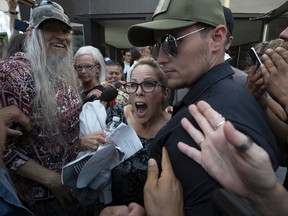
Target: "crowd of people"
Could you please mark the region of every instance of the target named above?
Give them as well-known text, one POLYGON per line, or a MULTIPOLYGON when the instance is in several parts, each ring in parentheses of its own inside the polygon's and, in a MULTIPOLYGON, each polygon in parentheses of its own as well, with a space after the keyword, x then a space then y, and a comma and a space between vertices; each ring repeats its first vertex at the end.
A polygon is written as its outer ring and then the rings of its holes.
MULTIPOLYGON (((288 176, 283 184, 277 180, 275 173, 279 165, 287 167, 288 103, 286 99, 288 88, 288 26, 276 40, 257 44, 255 48, 263 62, 259 67, 248 61, 245 72, 230 66, 227 53, 233 39, 233 18, 231 9, 223 7, 220 0, 206 1, 193 0, 183 1, 160 1, 150 21, 130 26, 127 37, 132 45, 131 49, 123 50, 121 63, 110 59, 108 63, 98 48, 88 45, 80 47, 74 54, 72 48, 72 26, 68 17, 58 3, 48 0, 32 8, 28 28, 24 34, 14 31, 0 61, 0 139, 0 178, 0 215, 100 215, 162 216, 177 215, 222 215, 226 213, 214 200, 215 193, 223 188, 239 198, 239 205, 257 215, 288 215, 288 176), (96 152, 110 142, 106 127, 80 135, 81 127, 90 127, 80 122, 80 117, 86 106, 98 102, 105 114, 105 126, 118 116, 121 122, 133 129, 142 144, 143 148, 101 176, 104 187, 94 185, 98 192, 104 190, 112 195, 112 201, 104 204, 97 195, 91 204, 84 204, 75 191, 63 183, 62 168, 85 152, 96 152), (171 110, 171 93, 176 94, 179 89, 185 89, 171 110), (192 12, 186 8, 193 8, 192 12)), ((18 1, 8 0, 11 21, 15 19, 18 1)), ((100 120, 91 111, 90 122, 99 124, 100 120)), ((238 211, 236 206, 227 206, 233 210, 238 211)))

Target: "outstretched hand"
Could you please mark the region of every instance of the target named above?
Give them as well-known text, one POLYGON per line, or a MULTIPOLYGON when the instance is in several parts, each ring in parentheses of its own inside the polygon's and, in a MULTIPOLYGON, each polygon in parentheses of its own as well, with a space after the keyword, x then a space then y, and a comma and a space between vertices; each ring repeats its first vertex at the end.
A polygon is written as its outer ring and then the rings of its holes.
POLYGON ((151 158, 148 162, 148 168, 147 179, 144 188, 144 203, 146 214, 148 216, 172 216, 176 215, 179 216, 184 215, 183 198, 182 188, 181 184, 177 178, 175 177, 167 151, 165 147, 163 147, 162 152, 162 172, 159 178, 159 173, 158 166, 155 160, 151 158))
POLYGON ((264 150, 256 144, 251 142, 247 145, 248 137, 242 133, 236 130, 230 122, 226 122, 217 127, 216 126, 218 123, 223 121, 223 117, 218 113, 207 103, 201 100, 197 105, 190 105, 189 110, 203 132, 198 130, 185 118, 182 119, 181 123, 183 127, 195 141, 195 142, 200 144, 201 151, 186 144, 181 142, 178 143, 179 150, 196 161, 198 163, 203 166, 206 171, 222 185, 226 188, 241 196, 248 197, 254 195, 252 194, 270 190, 276 187, 276 178, 268 155, 265 150, 264 150), (246 143, 247 149, 240 151, 236 148, 246 143))

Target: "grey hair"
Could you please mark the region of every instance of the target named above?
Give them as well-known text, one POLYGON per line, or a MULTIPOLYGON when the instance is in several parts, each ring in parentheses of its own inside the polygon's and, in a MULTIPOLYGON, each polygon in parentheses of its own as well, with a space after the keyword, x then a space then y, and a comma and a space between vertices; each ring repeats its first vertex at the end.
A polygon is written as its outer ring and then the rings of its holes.
POLYGON ((72 46, 69 46, 67 53, 58 55, 54 53, 50 53, 46 46, 43 35, 42 30, 36 29, 32 31, 31 37, 26 38, 25 44, 27 51, 28 58, 31 64, 32 71, 32 75, 34 79, 36 88, 36 94, 33 100, 32 104, 33 114, 36 119, 40 117, 44 119, 44 122, 42 126, 43 131, 45 135, 51 135, 59 132, 59 124, 57 118, 57 114, 59 113, 57 103, 55 99, 56 92, 55 87, 61 83, 66 86, 63 87, 68 91, 68 87, 70 86, 74 88, 80 99, 80 95, 78 89, 78 80, 73 67, 73 55, 72 46))
POLYGON ((86 54, 92 56, 92 57, 95 62, 100 64, 100 68, 99 81, 100 83, 104 81, 105 81, 106 75, 106 65, 103 56, 99 50, 99 49, 96 48, 92 46, 83 46, 78 49, 74 56, 74 60, 78 57, 86 54))

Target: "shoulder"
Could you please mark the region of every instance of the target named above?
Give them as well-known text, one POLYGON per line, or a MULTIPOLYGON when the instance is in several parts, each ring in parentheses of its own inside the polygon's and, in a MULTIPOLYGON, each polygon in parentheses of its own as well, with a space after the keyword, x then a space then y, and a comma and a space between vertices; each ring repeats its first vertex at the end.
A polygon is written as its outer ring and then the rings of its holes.
POLYGON ((10 77, 17 77, 24 72, 31 72, 31 66, 29 61, 24 53, 16 53, 15 55, 8 58, 0 62, 0 67, 1 75, 4 79, 10 77))

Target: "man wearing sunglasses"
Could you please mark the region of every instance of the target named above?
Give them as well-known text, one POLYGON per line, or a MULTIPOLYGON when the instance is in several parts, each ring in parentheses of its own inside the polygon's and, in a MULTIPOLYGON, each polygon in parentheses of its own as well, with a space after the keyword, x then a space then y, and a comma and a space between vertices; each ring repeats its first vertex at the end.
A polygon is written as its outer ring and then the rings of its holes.
MULTIPOLYGON (((177 148, 177 143, 181 141, 187 143, 196 148, 204 141, 205 137, 194 141, 183 128, 180 123, 182 118, 186 118, 198 128, 197 123, 189 114, 187 107, 191 104, 196 103, 200 100, 206 101, 226 119, 232 122, 236 128, 251 137, 256 143, 260 143, 270 156, 274 169, 278 166, 277 144, 255 99, 232 79, 233 70, 224 59, 227 31, 223 10, 220 0, 160 0, 151 21, 131 26, 128 31, 128 38, 133 46, 150 46, 152 54, 162 66, 168 79, 168 86, 173 89, 187 88, 191 89, 175 107, 172 119, 158 132, 151 150, 151 157, 155 158, 158 164, 161 164, 161 150, 164 145, 167 149, 175 175, 181 182, 183 189, 184 209, 186 215, 217 215, 217 211, 212 206, 213 191, 220 186, 206 172, 203 168, 180 152, 177 148)), ((224 120, 213 126, 215 130, 223 125, 224 120)))
POLYGON ((22 131, 23 135, 14 140, 8 139, 3 159, 8 169, 13 172, 12 178, 19 197, 35 215, 86 215, 82 207, 69 189, 63 186, 61 182, 61 170, 64 165, 74 159, 80 150, 79 131, 79 115, 82 105, 78 89, 77 77, 73 67, 72 34, 72 29, 69 19, 60 5, 50 1, 42 1, 40 6, 32 8, 25 47, 26 53, 19 53, 0 63, 0 70, 3 74, 0 79, 2 93, 0 99, 1 106, 17 105, 29 118, 31 126, 30 132, 22 131))

